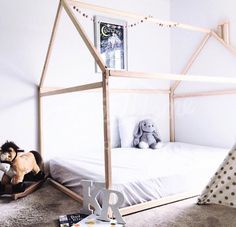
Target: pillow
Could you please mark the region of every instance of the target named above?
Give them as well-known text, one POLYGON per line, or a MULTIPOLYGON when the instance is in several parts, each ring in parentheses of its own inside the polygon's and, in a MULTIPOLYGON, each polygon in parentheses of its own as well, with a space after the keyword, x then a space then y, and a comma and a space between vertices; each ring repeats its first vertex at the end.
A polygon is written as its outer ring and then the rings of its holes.
POLYGON ((131 116, 123 117, 118 119, 118 124, 120 139, 122 149, 123 148, 135 147, 133 145, 133 135, 135 127, 140 121, 148 118, 153 120, 155 124, 157 132, 159 131, 159 127, 156 120, 158 118, 151 115, 147 115, 143 116, 131 116))
POLYGON ((134 129, 139 120, 137 119, 139 118, 131 116, 129 117, 120 118, 118 124, 120 139, 121 146, 122 148, 133 147, 133 137, 134 129))

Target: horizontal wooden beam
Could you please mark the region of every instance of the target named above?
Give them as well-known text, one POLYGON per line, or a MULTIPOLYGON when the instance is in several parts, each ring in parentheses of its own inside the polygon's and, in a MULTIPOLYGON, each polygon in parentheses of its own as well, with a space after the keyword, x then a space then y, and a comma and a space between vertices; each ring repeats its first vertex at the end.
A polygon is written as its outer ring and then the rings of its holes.
POLYGON ((199 192, 187 192, 185 193, 181 193, 170 196, 168 196, 158 199, 146 202, 141 203, 123 208, 120 209, 120 213, 123 215, 126 215, 140 211, 141 211, 152 208, 167 204, 183 200, 189 198, 195 197, 199 195, 199 192))
MULTIPOLYGON (((151 208, 175 202, 189 198, 195 197, 199 195, 199 192, 184 192, 186 193, 181 193, 170 196, 165 197, 158 199, 134 205, 122 208, 120 208, 120 211, 122 215, 127 215, 136 212, 151 208)), ((49 182, 58 189, 69 196, 73 199, 80 202, 81 203, 83 203, 83 198, 76 193, 69 189, 64 186, 56 181, 50 178, 49 177, 49 182)))
MULTIPOLYGON (((167 89, 151 89, 145 88, 147 89, 139 88, 110 88, 109 92, 110 91, 112 93, 131 93, 148 94, 168 94, 171 92, 167 89)), ((41 88, 41 93, 46 93, 46 92, 58 90, 64 89, 66 88, 58 87, 43 87, 45 88, 41 88)), ((94 91, 92 92, 100 91, 100 89, 98 88, 96 89, 90 90, 86 90, 89 92, 94 91)))
POLYGON ((169 90, 165 89, 124 89, 112 88, 111 87, 110 92, 115 93, 130 93, 145 94, 169 94, 170 92, 169 90))
POLYGON ((156 73, 152 73, 134 72, 118 70, 110 70, 110 76, 119 77, 133 78, 150 79, 168 80, 181 81, 188 81, 193 82, 191 81, 198 82, 206 82, 221 83, 236 84, 236 78, 230 77, 207 76, 195 75, 191 75, 187 76, 182 74, 172 74, 156 73))
POLYGON ((49 182, 56 188, 64 193, 76 201, 80 202, 82 205, 83 201, 83 198, 76 193, 69 189, 64 186, 51 178, 48 178, 49 182))
POLYGON ((189 98, 193 97, 210 96, 227 95, 231 95, 236 94, 236 89, 232 89, 230 90, 226 90, 210 91, 198 92, 194 92, 184 93, 176 94, 172 97, 177 98, 189 98))
POLYGON ((74 6, 75 5, 79 7, 80 8, 84 8, 96 11, 103 13, 121 17, 130 18, 136 20, 142 20, 146 19, 147 22, 151 22, 152 23, 165 25, 169 26, 173 26, 179 28, 185 29, 198 32, 209 33, 211 29, 199 27, 181 23, 173 21, 161 20, 157 18, 145 16, 146 15, 141 15, 123 11, 100 6, 83 2, 75 0, 67 0, 69 4, 74 6))
POLYGON ((105 72, 106 68, 103 60, 100 54, 96 48, 95 48, 93 43, 89 38, 85 31, 82 27, 75 15, 70 7, 70 6, 67 2, 67 0, 61 0, 62 2, 62 4, 66 12, 70 18, 75 27, 79 33, 81 37, 86 45, 88 49, 94 58, 95 60, 102 72, 105 72))
POLYGON ((50 91, 61 90, 59 89, 64 89, 67 87, 42 87, 41 89, 40 87, 40 92, 43 93, 45 93, 50 91))
POLYGON ((103 85, 102 82, 98 82, 94 83, 88 84, 76 86, 62 89, 55 90, 44 92, 41 91, 40 94, 41 97, 46 96, 48 96, 62 94, 76 92, 89 90, 92 89, 102 88, 103 85))

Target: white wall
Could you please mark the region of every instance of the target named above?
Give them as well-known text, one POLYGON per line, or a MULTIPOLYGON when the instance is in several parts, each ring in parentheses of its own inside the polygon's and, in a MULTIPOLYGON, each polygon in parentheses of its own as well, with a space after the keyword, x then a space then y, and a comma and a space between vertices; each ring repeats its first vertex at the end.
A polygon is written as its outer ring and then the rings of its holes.
MULTIPOLYGON (((47 154, 52 151, 65 150, 69 142, 71 149, 78 151, 78 146, 80 151, 87 148, 98 149, 103 148, 103 125, 102 100, 101 92, 90 92, 81 94, 63 95, 59 97, 51 97, 45 98, 44 107, 44 143, 47 154)), ((95 68, 94 61, 74 27, 63 10, 54 49, 49 67, 48 76, 45 82, 47 86, 74 86, 83 83, 88 83, 97 81, 101 81, 101 73, 95 73, 95 68)), ((170 72, 170 33, 168 29, 163 30, 152 24, 145 23, 134 28, 128 29, 128 69, 134 71, 165 72, 170 72)), ((164 141, 169 141, 168 100, 167 94, 162 96, 141 94, 126 94, 112 94, 110 98, 112 142, 113 146, 119 146, 118 122, 118 118, 133 115, 149 116, 155 114, 160 123, 160 132, 164 141)), ((157 16, 162 18, 169 19, 169 2, 161 0, 158 1, 150 0, 148 2, 136 4, 135 0, 130 0, 123 3, 116 0, 111 1, 99 1, 99 5, 126 11, 130 11, 141 14, 157 16)), ((158 88, 163 89, 169 87, 169 82, 163 81, 136 80, 111 78, 111 88, 158 88)), ((82 24, 89 38, 94 41, 93 22, 83 17, 74 11, 82 24)), ((95 12, 89 11, 85 11, 90 17, 97 14, 95 12)), ((128 23, 132 23, 133 21, 127 19, 128 23)), ((93 1, 91 3, 97 4, 93 1)))
MULTIPOLYGON (((57 6, 57 1, 37 0, 24 0, 20 2, 16 0, 0 0, 0 86, 1 90, 0 97, 0 106, 1 144, 7 140, 13 140, 24 149, 37 149, 37 102, 36 91, 44 61, 57 6)), ((180 72, 203 35, 198 33, 175 29, 171 35, 171 63, 170 59, 170 34, 168 29, 162 29, 146 23, 128 31, 128 66, 130 70, 166 72, 170 71, 170 62, 174 73, 180 72)), ((234 141, 235 136, 235 108, 232 104, 236 96, 224 97, 210 97, 204 100, 200 98, 181 100, 176 101, 177 112, 176 127, 177 140, 186 142, 227 147, 234 141), (206 127, 209 123, 211 127, 206 127)), ((162 0, 149 0, 142 4, 132 0, 123 3, 115 0, 109 2, 104 0, 97 3, 91 0, 90 2, 113 8, 150 15, 169 20, 171 7, 171 19, 204 27, 214 28, 219 21, 227 19, 231 24, 231 44, 236 46, 235 36, 236 32, 236 16, 234 12, 235 4, 233 0, 228 0, 227 4, 222 0, 201 1, 177 0, 168 1, 162 0)), ((96 81, 101 79, 100 75, 94 73, 94 63, 92 59, 80 39, 71 23, 63 12, 48 74, 46 85, 59 86, 70 86, 78 83, 96 81)), ((73 122, 76 115, 80 119, 85 119, 86 114, 97 113, 99 117, 96 121, 94 117, 92 123, 97 122, 95 133, 98 141, 103 135, 98 131, 102 125, 101 97, 98 92, 94 102, 91 94, 89 99, 92 103, 83 108, 86 98, 77 99, 77 96, 60 98, 47 98, 44 104, 48 111, 43 120, 49 125, 43 131, 50 140, 47 144, 49 150, 54 148, 54 141, 61 141, 64 145, 63 138, 71 139, 71 134, 77 135, 78 125, 73 122), (60 128, 64 128, 66 133, 56 136, 61 132, 60 128), (65 115, 68 122, 61 122, 65 115), (73 130, 69 130, 72 125, 73 130), (65 112, 65 108, 69 110, 65 112)), ((129 115, 141 114, 154 112, 158 113, 159 108, 161 117, 168 112, 166 105, 167 96, 161 96, 149 110, 147 102, 152 103, 155 98, 147 95, 121 95, 115 94, 111 97, 112 117, 112 126, 116 129, 117 118, 129 115)), ((215 41, 211 40, 190 72, 198 74, 219 75, 226 74, 230 76, 235 76, 235 67, 234 60, 230 54, 215 41)), ((118 80, 110 82, 112 86, 127 87, 149 87, 168 88, 168 82, 151 82, 135 80, 118 80)), ((203 84, 188 84, 184 83, 178 88, 177 92, 193 90, 209 90, 209 85, 203 84)), ((93 41, 93 31, 91 22, 79 16, 89 36, 93 41)), ((164 117, 161 128, 168 127, 168 119, 164 117)), ((162 133, 163 140, 168 140, 168 129, 162 133)), ((211 85, 211 89, 226 88, 222 85, 211 85)), ((88 12, 91 16, 94 12, 88 12)), ((85 122, 82 128, 86 128, 85 122)))
MULTIPOLYGON (((13 140, 21 147, 25 149, 37 149, 38 140, 37 105, 37 89, 49 41, 58 1, 36 0, 32 1, 28 0, 19 1, 15 0, 0 0, 0 85, 1 89, 0 102, 0 121, 1 129, 0 144, 8 140, 13 140)), ((75 95, 68 95, 46 98, 43 105, 44 111, 44 120, 45 150, 56 150, 60 147, 66 147, 69 141, 74 140, 72 147, 76 147, 82 143, 86 144, 91 137, 97 141, 102 141, 102 115, 101 94, 97 93, 89 93, 88 97, 75 95), (89 136, 87 120, 89 116, 90 127, 93 127, 93 134, 89 136), (78 139, 82 127, 85 136, 78 139)), ((93 60, 77 33, 71 22, 63 11, 51 60, 45 86, 73 86, 81 83, 97 81, 101 80, 101 75, 96 73, 93 60)), ((137 71, 170 72, 170 33, 168 29, 160 29, 156 26, 146 23, 128 31, 128 69, 137 71)), ((160 111, 162 118, 162 128, 168 128, 168 108, 166 108, 167 96, 162 96, 155 101, 147 95, 115 95, 111 97, 111 106, 112 130, 117 131, 117 117, 129 115, 151 113, 160 111), (163 118, 164 111, 167 115, 163 118)), ((169 1, 161 0, 150 0, 138 4, 133 0, 123 2, 115 0, 109 1, 88 1, 88 2, 122 10, 139 13, 146 16, 151 15, 169 20, 169 1)), ((166 88, 170 86, 168 82, 137 80, 126 80, 114 79, 110 82, 112 87, 149 87, 166 88)), ((86 28, 86 32, 93 42, 93 22, 78 15, 81 22, 86 28)), ((168 130, 164 130, 161 137, 168 141, 168 130)), ((92 16, 94 12, 86 12, 92 16)), ((131 23, 135 21, 127 21, 131 23)))
POLYGON ((52 26, 53 19, 55 12, 55 1, 39 0, 32 1, 28 0, 19 1, 15 0, 1 0, 0 3, 0 129, 0 145, 7 140, 12 140, 23 149, 37 149, 37 127, 37 86, 43 63, 49 38, 50 30, 52 26))
MULTIPOLYGON (((226 96, 204 97, 195 98, 180 99, 175 102, 176 112, 176 140, 186 142, 212 146, 229 147, 235 142, 236 138, 236 108, 235 104, 236 100, 236 95, 230 95, 226 96)), ((232 45, 236 47, 236 41, 234 38, 236 34, 236 16, 233 9, 236 7, 235 1, 231 0, 226 1, 222 0, 195 1, 191 0, 171 0, 171 16, 173 20, 191 24, 198 26, 215 29, 218 23, 227 19, 230 23, 230 36, 232 45)), ((235 77, 236 70, 235 57, 213 38, 211 38, 197 60, 193 65, 189 72, 191 74, 215 76, 222 76, 235 77)), ((184 67, 193 52, 204 35, 193 32, 180 30, 176 30, 171 33, 172 63, 172 72, 179 73, 184 67)), ((184 92, 205 91, 229 88, 235 88, 235 85, 195 83, 185 83, 180 85, 176 91, 177 93, 184 92)))

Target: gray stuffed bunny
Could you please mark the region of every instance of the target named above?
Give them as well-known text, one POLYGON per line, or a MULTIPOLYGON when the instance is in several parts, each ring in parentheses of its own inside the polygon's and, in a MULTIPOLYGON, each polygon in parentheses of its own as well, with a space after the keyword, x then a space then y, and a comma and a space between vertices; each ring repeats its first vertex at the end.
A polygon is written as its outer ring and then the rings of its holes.
POLYGON ((133 143, 135 147, 138 147, 144 149, 149 148, 156 149, 161 147, 161 142, 160 138, 157 133, 156 133, 154 124, 152 120, 148 119, 147 119, 139 122, 134 131, 134 138, 133 143))

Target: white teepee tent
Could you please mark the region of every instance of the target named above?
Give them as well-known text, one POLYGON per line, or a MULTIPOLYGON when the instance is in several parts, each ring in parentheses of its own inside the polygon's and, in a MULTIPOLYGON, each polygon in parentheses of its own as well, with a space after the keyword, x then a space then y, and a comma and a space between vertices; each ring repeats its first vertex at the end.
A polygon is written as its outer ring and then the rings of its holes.
POLYGON ((234 207, 236 207, 236 144, 235 144, 226 157, 223 162, 220 166, 215 174, 211 179, 209 183, 203 191, 199 198, 198 199, 198 204, 211 204, 211 203, 224 205, 234 207))

